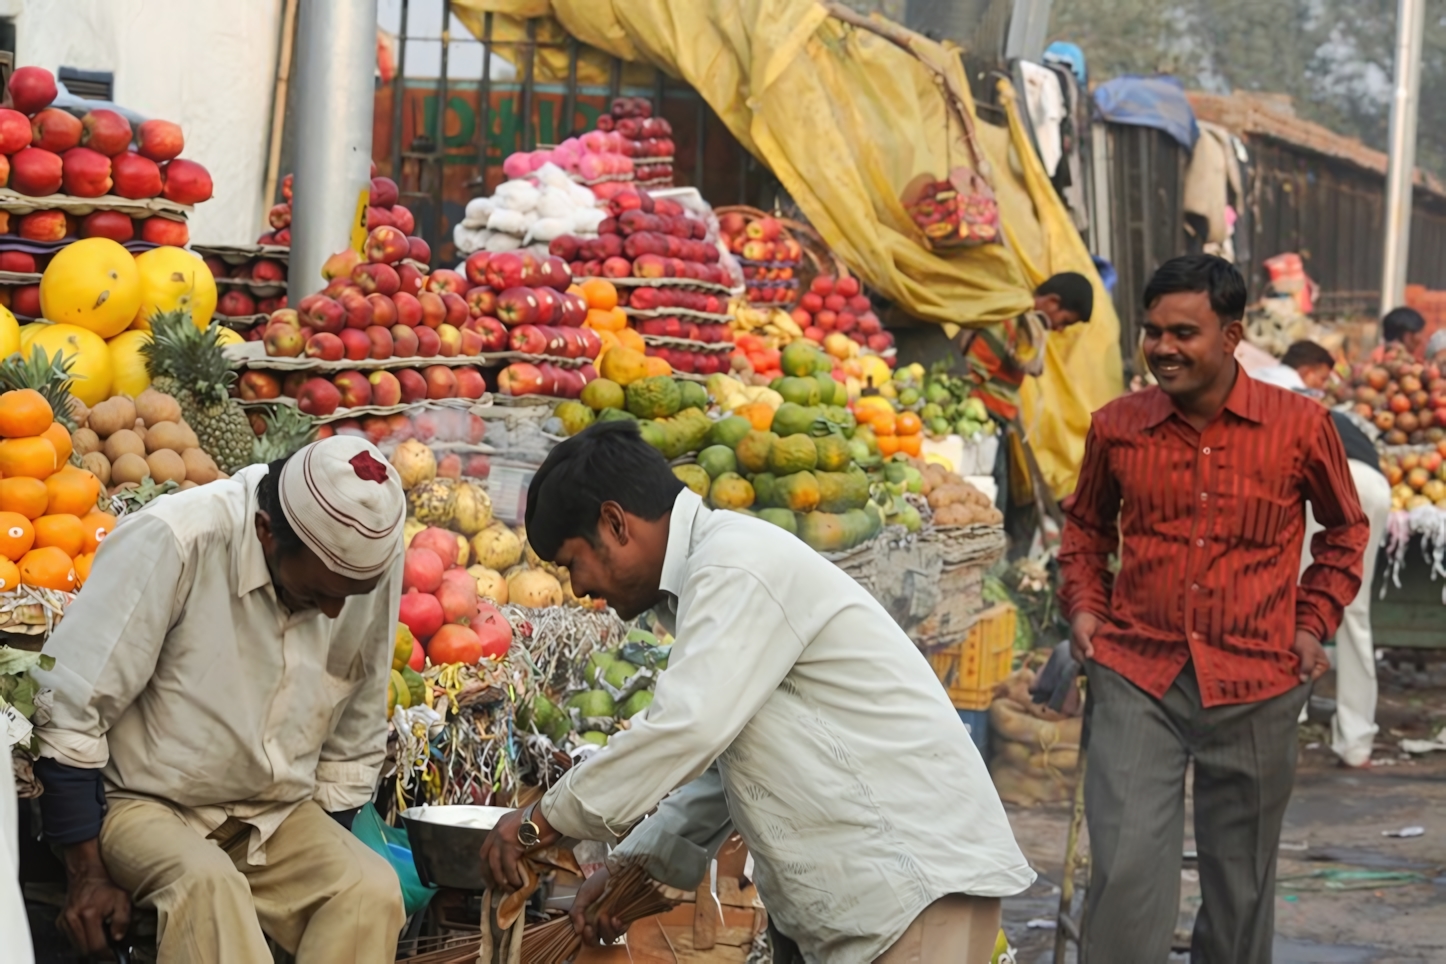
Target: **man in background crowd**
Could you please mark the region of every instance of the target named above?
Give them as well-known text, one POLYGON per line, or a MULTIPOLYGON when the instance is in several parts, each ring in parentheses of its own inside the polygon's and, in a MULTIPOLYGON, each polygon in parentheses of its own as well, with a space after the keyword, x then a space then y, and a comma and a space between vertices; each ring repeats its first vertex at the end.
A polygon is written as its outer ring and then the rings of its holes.
MULTIPOLYGON (((1346 452, 1349 469, 1371 532, 1363 557, 1361 588, 1346 607, 1336 637, 1336 712, 1332 721, 1332 749, 1346 766, 1369 766, 1374 737, 1378 729, 1374 718, 1378 694, 1370 609, 1375 564, 1391 508, 1391 488, 1380 468, 1379 456, 1370 437, 1348 413, 1333 411, 1331 415, 1346 452)), ((1296 392, 1321 392, 1329 382, 1336 361, 1327 349, 1313 341, 1300 341, 1290 345, 1279 366, 1255 371, 1254 378, 1296 392)), ((1310 539, 1322 528, 1308 507, 1302 571, 1311 565, 1310 539)))
POLYGON ((1381 324, 1382 343, 1373 354, 1374 360, 1381 360, 1393 352, 1402 350, 1413 356, 1418 355, 1425 346, 1427 339, 1425 319, 1417 310, 1407 307, 1399 307, 1387 313, 1383 318, 1381 324))

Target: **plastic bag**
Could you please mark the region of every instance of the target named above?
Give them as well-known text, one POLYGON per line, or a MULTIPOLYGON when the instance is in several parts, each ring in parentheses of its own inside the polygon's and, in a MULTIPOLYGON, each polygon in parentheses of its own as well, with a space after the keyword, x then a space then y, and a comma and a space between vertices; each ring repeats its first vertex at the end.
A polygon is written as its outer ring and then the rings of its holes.
POLYGON ((413 858, 406 829, 385 825, 372 803, 366 803, 359 811, 353 821, 352 832, 361 841, 388 861, 397 875, 403 893, 405 912, 409 917, 426 907, 437 890, 421 883, 413 858))

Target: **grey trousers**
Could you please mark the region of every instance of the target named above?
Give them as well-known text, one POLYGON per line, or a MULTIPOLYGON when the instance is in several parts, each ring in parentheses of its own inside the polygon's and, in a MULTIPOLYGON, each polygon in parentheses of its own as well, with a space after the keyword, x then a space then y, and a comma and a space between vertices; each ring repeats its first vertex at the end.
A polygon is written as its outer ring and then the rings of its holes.
POLYGON ((1270 964, 1273 935, 1276 861, 1281 825, 1293 786, 1297 752, 1297 717, 1310 691, 1307 684, 1260 703, 1203 708, 1192 663, 1185 668, 1162 700, 1156 700, 1113 671, 1091 662, 1088 671, 1088 740, 1085 800, 1092 864, 1082 955, 1083 964, 1162 964, 1167 960, 1178 916, 1185 813, 1186 764, 1194 760, 1194 821, 1202 899, 1192 938, 1191 964, 1270 964))

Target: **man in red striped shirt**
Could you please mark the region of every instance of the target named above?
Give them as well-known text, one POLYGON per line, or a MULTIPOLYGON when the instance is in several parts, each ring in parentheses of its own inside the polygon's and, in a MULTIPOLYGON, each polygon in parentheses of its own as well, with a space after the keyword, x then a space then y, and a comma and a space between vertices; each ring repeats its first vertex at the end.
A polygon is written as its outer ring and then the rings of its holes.
POLYGON ((1094 415, 1061 549, 1062 601, 1071 620, 1074 654, 1086 667, 1089 683, 1086 803, 1093 862, 1083 959, 1086 964, 1157 964, 1167 958, 1178 911, 1187 763, 1194 763, 1193 796, 1202 901, 1192 940, 1192 961, 1214 964, 1265 964, 1271 956, 1276 849, 1296 762, 1297 717, 1313 681, 1329 667, 1320 641, 1331 636, 1360 584, 1368 528, 1330 412, 1304 397, 1252 380, 1235 362, 1246 301, 1245 283, 1232 264, 1210 255, 1190 255, 1165 263, 1145 288, 1144 355, 1159 385, 1116 400, 1094 415), (1323 529, 1310 544, 1314 563, 1299 574, 1307 500, 1323 529))

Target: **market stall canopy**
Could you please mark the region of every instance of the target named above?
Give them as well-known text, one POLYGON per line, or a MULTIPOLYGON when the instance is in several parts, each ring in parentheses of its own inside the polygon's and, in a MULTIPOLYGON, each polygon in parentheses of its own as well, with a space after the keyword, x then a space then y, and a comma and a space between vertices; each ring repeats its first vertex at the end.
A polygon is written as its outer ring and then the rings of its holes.
MULTIPOLYGON (((493 32, 521 30, 518 19, 543 17, 538 35, 573 36, 587 47, 624 60, 651 64, 695 87, 740 143, 767 165, 827 242, 872 287, 920 319, 974 325, 1010 319, 1031 307, 1030 286, 1016 256, 1003 244, 982 245, 945 256, 933 253, 899 199, 904 188, 921 173, 942 177, 971 156, 958 120, 951 114, 944 92, 974 111, 959 58, 943 46, 911 34, 911 53, 878 35, 834 19, 822 4, 807 0, 454 0, 453 9, 474 34, 482 36, 484 12, 494 12, 493 32)), ((580 72, 590 62, 585 51, 580 72)))

